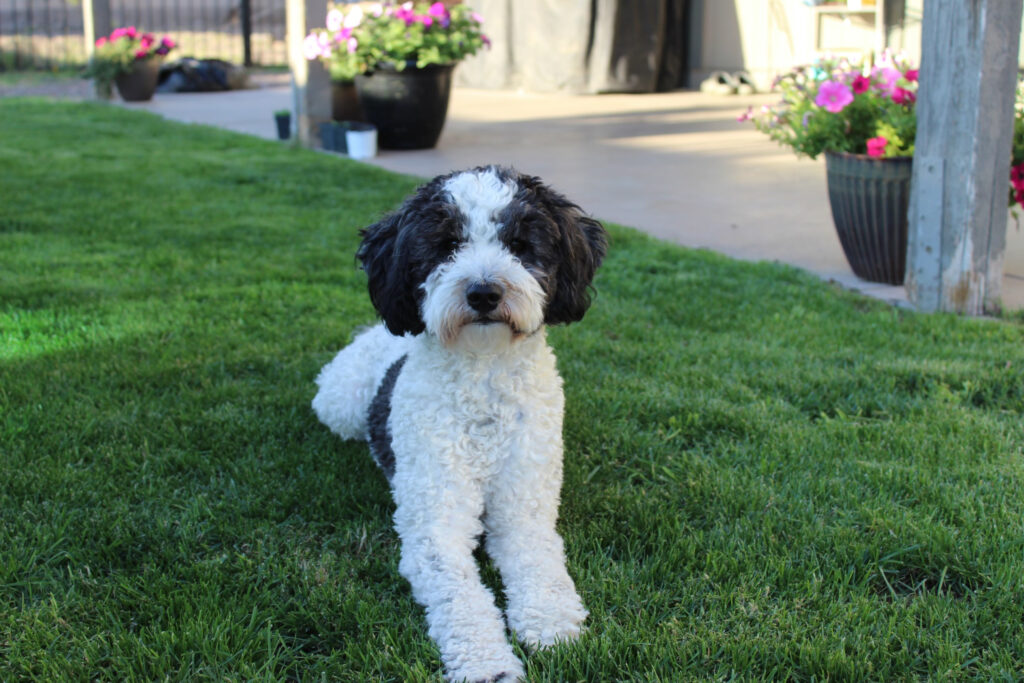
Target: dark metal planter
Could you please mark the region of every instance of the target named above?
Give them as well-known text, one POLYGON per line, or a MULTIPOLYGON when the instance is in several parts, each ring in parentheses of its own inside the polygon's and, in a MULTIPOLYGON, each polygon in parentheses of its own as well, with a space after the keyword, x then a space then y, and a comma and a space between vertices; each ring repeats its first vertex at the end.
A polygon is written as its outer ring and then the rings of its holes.
POLYGON ((845 255, 854 273, 864 280, 895 285, 903 284, 906 265, 909 196, 912 167, 912 157, 876 159, 863 155, 826 152, 827 180, 830 204, 837 233, 845 255))
POLYGON ((332 121, 363 121, 364 119, 361 105, 354 81, 331 81, 332 105, 332 121))
POLYGON ((115 82, 118 92, 125 101, 147 101, 152 98, 158 82, 159 72, 162 61, 159 57, 151 57, 134 62, 132 70, 115 78, 115 82))
POLYGON ((356 76, 356 85, 365 118, 378 128, 378 146, 385 149, 427 149, 436 146, 446 119, 454 64, 429 66, 420 69, 410 65, 400 72, 391 65, 379 65, 374 72, 356 76))

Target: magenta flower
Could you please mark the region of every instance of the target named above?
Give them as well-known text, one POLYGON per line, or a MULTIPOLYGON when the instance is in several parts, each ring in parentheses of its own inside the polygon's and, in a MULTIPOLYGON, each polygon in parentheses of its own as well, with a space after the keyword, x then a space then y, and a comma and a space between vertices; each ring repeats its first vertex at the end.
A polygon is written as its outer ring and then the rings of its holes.
POLYGON ((864 75, 858 74, 853 80, 851 86, 854 94, 861 94, 867 91, 870 87, 870 79, 864 75))
POLYGON ((101 37, 96 40, 95 45, 98 47, 105 45, 108 41, 107 37, 101 37))
POLYGON ((171 38, 164 36, 161 41, 161 46, 169 50, 175 48, 176 44, 171 38))
POLYGON ((836 81, 825 81, 820 87, 815 102, 816 105, 824 108, 831 113, 840 113, 854 98, 853 93, 847 85, 836 81))
POLYGON ((487 35, 483 34, 482 33, 480 37, 482 42, 485 47, 489 48, 492 46, 492 42, 487 35))
POLYGON ((149 54, 147 49, 140 49, 135 52, 135 59, 139 60, 140 59, 145 59, 149 54))
POLYGON ((442 2, 435 2, 430 6, 428 10, 428 14, 435 18, 440 19, 444 18, 448 14, 447 10, 442 2))
POLYGON ((886 147, 888 142, 886 138, 880 136, 866 140, 868 157, 879 158, 884 156, 886 147))
POLYGON ((893 89, 891 97, 894 103, 903 105, 904 104, 913 104, 916 99, 916 95, 914 92, 897 86, 893 89))
POLYGON ((428 28, 432 26, 434 20, 430 15, 426 15, 415 16, 415 20, 423 24, 424 27, 428 28))
POLYGON ((915 82, 918 80, 918 76, 919 72, 918 69, 910 69, 903 75, 907 80, 911 82, 915 82))

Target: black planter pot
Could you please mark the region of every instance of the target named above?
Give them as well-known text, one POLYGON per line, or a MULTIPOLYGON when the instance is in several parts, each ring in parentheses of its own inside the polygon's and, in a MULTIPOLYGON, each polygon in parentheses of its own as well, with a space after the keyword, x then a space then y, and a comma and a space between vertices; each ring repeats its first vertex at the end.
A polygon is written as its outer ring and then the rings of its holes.
POLYGON ((291 119, 290 114, 279 115, 275 114, 275 119, 278 137, 281 140, 286 140, 290 138, 291 128, 291 119))
POLYGON ((400 71, 389 65, 378 65, 375 71, 356 77, 356 84, 365 119, 378 128, 378 147, 386 149, 426 149, 435 147, 445 122, 450 94, 452 74, 455 64, 444 65, 433 65, 420 69, 411 65, 400 71))
POLYGON ((126 101, 146 101, 151 99, 156 89, 162 60, 156 56, 134 62, 132 70, 115 78, 115 84, 120 95, 126 101))
POLYGON ((363 121, 364 118, 356 86, 353 81, 331 81, 332 105, 332 121, 363 121))
POLYGON ((912 157, 876 159, 863 155, 826 152, 826 166, 829 197, 834 222, 843 251, 854 273, 864 280, 895 285, 903 284, 906 265, 909 196, 912 167, 912 157))

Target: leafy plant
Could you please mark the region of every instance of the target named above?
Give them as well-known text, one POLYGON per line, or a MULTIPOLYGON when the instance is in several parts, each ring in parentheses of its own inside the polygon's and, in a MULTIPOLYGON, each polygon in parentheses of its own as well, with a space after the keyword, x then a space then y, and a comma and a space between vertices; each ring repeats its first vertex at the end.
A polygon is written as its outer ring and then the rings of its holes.
POLYGON ((431 4, 407 2, 399 6, 377 3, 365 10, 357 4, 345 12, 337 6, 330 6, 326 18, 326 28, 313 30, 306 38, 303 45, 304 53, 308 60, 318 59, 323 61, 334 81, 350 81, 358 74, 373 70, 381 65, 390 65, 400 70, 412 65, 421 68, 431 65, 455 63, 489 45, 490 41, 481 29, 483 20, 480 15, 462 4, 449 8, 441 1, 431 4))

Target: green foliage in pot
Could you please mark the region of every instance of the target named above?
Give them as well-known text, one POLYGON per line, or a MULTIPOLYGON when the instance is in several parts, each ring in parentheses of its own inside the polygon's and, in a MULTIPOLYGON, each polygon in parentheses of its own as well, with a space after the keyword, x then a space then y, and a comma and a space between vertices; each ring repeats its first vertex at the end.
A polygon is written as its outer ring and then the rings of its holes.
POLYGON ((774 85, 782 91, 782 101, 773 106, 765 105, 756 115, 751 108, 739 120, 751 120, 756 128, 780 144, 791 147, 798 156, 816 157, 823 152, 842 152, 868 155, 876 158, 912 155, 916 130, 916 112, 917 71, 909 63, 886 52, 881 62, 874 65, 855 64, 845 59, 823 59, 811 65, 798 67, 777 78, 774 85))
POLYGON ((326 28, 313 30, 304 40, 303 48, 306 59, 323 61, 334 81, 351 81, 356 75, 372 70, 380 64, 390 64, 400 70, 410 65, 420 68, 432 65, 453 64, 489 45, 490 41, 482 31, 483 17, 462 4, 448 8, 442 1, 431 4, 407 2, 401 5, 375 3, 366 9, 361 6, 330 6, 326 18, 326 28))

